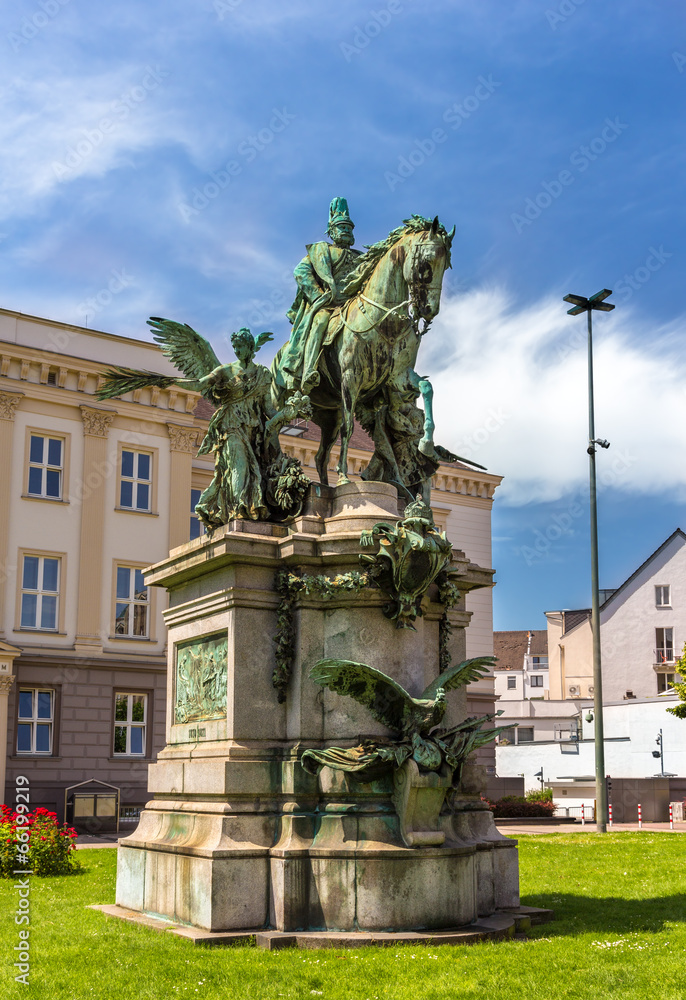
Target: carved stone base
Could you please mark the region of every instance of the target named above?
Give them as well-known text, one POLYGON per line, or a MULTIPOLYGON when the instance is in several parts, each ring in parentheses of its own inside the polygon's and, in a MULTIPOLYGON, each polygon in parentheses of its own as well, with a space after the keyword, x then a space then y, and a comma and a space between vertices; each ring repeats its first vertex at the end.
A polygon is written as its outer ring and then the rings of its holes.
MULTIPOLYGON (((123 908, 212 933, 256 930, 358 933, 409 932, 458 927, 504 907, 518 906, 517 843, 499 835, 478 799, 456 799, 445 774, 419 774, 413 762, 398 773, 367 784, 325 767, 317 777, 306 772, 298 760, 305 747, 355 746, 359 739, 391 735, 360 705, 321 688, 308 677, 311 666, 323 657, 342 657, 375 665, 417 697, 439 672, 439 625, 444 613, 435 587, 425 596, 415 630, 399 629, 381 613, 387 598, 380 590, 300 593, 291 601, 293 654, 285 701, 279 702, 272 680, 282 595, 274 586, 277 569, 331 577, 359 569, 360 532, 397 515, 396 491, 384 483, 359 483, 336 488, 314 487, 301 517, 291 526, 236 522, 172 551, 169 558, 146 573, 148 583, 169 589, 169 643, 167 745, 149 771, 150 800, 134 833, 120 842, 116 902, 123 908)), ((451 564, 463 591, 491 584, 491 575, 454 550, 451 564)), ((464 626, 468 620, 463 601, 450 612, 455 626, 449 641, 454 662, 464 659, 464 626)), ((457 724, 466 717, 466 696, 463 690, 450 692, 444 725, 457 724)))

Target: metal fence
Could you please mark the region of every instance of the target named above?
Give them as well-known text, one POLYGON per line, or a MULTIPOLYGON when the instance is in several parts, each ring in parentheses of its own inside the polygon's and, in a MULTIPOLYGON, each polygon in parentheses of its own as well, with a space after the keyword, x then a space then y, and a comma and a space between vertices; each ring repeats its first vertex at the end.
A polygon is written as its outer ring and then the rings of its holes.
POLYGON ((558 806, 555 811, 554 816, 561 818, 575 818, 581 821, 582 815, 582 807, 583 809, 583 817, 586 822, 595 822, 595 810, 593 805, 586 805, 584 806, 558 806))

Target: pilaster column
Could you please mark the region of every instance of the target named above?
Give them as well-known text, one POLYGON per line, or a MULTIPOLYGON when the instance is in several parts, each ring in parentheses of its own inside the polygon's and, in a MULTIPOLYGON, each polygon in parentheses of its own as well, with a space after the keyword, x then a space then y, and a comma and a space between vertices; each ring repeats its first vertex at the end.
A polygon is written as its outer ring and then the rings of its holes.
POLYGON ((15 678, 12 673, 13 660, 20 654, 21 650, 6 643, 0 641, 0 800, 6 801, 5 794, 8 724, 8 697, 15 678))
POLYGON ((0 450, 5 474, 0 476, 0 637, 4 634, 6 583, 8 576, 8 552, 10 516, 11 489, 13 485, 21 492, 21 484, 13 483, 9 472, 12 468, 14 421, 16 410, 24 394, 14 392, 0 391, 0 450))
POLYGON ((183 544, 189 540, 190 496, 191 486, 192 457, 197 451, 198 428, 167 423, 170 445, 169 533, 169 548, 171 549, 183 544))
POLYGON ((83 654, 92 655, 102 652, 101 620, 103 553, 105 518, 105 487, 109 473, 107 458, 107 440, 109 428, 116 414, 116 410, 105 410, 82 405, 81 410, 84 432, 84 456, 81 487, 81 519, 77 624, 75 646, 83 654))

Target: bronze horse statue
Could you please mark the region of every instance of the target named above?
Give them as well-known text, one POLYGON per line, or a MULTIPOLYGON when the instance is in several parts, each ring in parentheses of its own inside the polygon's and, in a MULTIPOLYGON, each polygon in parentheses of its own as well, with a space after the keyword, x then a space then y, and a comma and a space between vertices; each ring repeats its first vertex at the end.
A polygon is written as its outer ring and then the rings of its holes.
MULTIPOLYGON (((450 265, 451 245, 455 230, 448 232, 439 222, 414 215, 382 241, 369 247, 346 279, 340 304, 329 310, 329 321, 318 363, 320 383, 311 393, 312 419, 321 428, 321 442, 315 459, 321 483, 327 484, 330 452, 340 432, 341 444, 338 464, 339 484, 348 482, 348 448, 356 417, 363 411, 368 414, 395 393, 402 394, 418 386, 415 395, 424 390, 414 368, 421 339, 438 313, 444 272, 450 265)), ((271 365, 277 400, 281 400, 287 392, 280 364, 283 347, 271 365)))

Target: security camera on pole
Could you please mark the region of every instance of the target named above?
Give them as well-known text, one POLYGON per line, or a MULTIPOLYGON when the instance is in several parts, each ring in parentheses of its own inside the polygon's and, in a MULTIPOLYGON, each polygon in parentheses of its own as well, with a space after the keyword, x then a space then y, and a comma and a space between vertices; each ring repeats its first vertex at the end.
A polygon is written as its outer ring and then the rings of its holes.
POLYGON ((596 825, 598 832, 607 832, 607 790, 605 777, 603 713, 599 599, 597 504, 595 455, 597 446, 605 449, 609 447, 609 441, 595 438, 592 335, 592 312, 596 310, 609 312, 614 309, 614 305, 604 301, 612 294, 611 290, 604 289, 589 298, 570 294, 562 300, 574 305, 567 313, 574 316, 586 311, 588 327, 588 384, 589 440, 587 450, 589 457, 591 550, 592 602, 593 674, 594 680, 595 752, 596 801, 597 805, 596 825))

